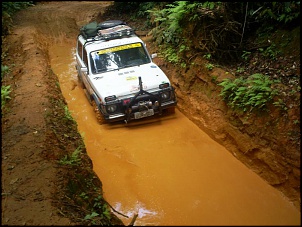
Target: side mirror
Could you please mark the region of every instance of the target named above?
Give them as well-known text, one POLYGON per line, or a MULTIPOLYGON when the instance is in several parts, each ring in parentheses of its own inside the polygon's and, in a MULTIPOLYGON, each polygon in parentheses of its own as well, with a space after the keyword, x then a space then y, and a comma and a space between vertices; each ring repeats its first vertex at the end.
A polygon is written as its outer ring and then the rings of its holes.
POLYGON ((153 53, 152 55, 151 53, 151 57, 152 59, 157 57, 157 53, 153 53))

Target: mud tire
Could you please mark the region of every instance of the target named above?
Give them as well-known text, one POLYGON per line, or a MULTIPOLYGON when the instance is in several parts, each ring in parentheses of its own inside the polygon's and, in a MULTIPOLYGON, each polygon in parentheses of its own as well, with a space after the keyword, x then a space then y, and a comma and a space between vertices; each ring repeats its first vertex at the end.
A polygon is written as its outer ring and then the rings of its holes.
POLYGON ((97 120, 100 125, 105 124, 106 122, 103 116, 100 112, 95 101, 93 99, 92 103, 93 109, 95 113, 97 120))

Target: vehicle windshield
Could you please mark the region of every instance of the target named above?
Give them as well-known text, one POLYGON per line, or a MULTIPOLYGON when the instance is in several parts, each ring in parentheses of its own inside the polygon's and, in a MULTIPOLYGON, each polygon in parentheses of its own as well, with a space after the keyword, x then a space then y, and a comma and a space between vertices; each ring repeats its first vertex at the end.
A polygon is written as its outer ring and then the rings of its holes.
POLYGON ((129 44, 103 49, 97 51, 91 52, 90 56, 91 66, 91 70, 93 74, 104 72, 138 65, 150 63, 150 59, 145 51, 141 43, 137 43, 129 44))

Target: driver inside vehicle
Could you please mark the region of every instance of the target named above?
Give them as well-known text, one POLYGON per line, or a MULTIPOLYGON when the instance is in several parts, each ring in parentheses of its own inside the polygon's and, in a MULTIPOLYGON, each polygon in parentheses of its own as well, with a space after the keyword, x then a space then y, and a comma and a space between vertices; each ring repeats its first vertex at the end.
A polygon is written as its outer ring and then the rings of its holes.
POLYGON ((119 68, 120 64, 120 56, 115 53, 113 53, 109 52, 106 57, 107 59, 107 70, 111 70, 119 68))
POLYGON ((117 69, 120 67, 121 63, 120 57, 119 55, 115 53, 109 52, 105 54, 100 55, 96 52, 95 52, 93 53, 92 54, 92 71, 93 73, 97 73, 117 69))
POLYGON ((140 43, 136 43, 129 46, 120 46, 118 50, 114 51, 109 49, 105 49, 97 51, 91 52, 91 61, 92 73, 98 73, 117 69, 127 67, 149 63, 150 61, 146 53, 140 43))

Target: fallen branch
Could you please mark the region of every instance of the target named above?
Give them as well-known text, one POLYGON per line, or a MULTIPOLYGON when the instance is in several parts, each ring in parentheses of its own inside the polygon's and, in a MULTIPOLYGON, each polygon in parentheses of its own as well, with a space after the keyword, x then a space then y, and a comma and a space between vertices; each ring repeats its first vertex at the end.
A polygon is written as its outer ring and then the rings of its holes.
POLYGON ((138 216, 138 214, 135 214, 132 220, 128 226, 133 226, 135 221, 136 221, 136 220, 138 216))
POLYGON ((110 207, 113 211, 127 218, 129 218, 129 216, 123 214, 114 209, 108 202, 106 202, 110 207))

